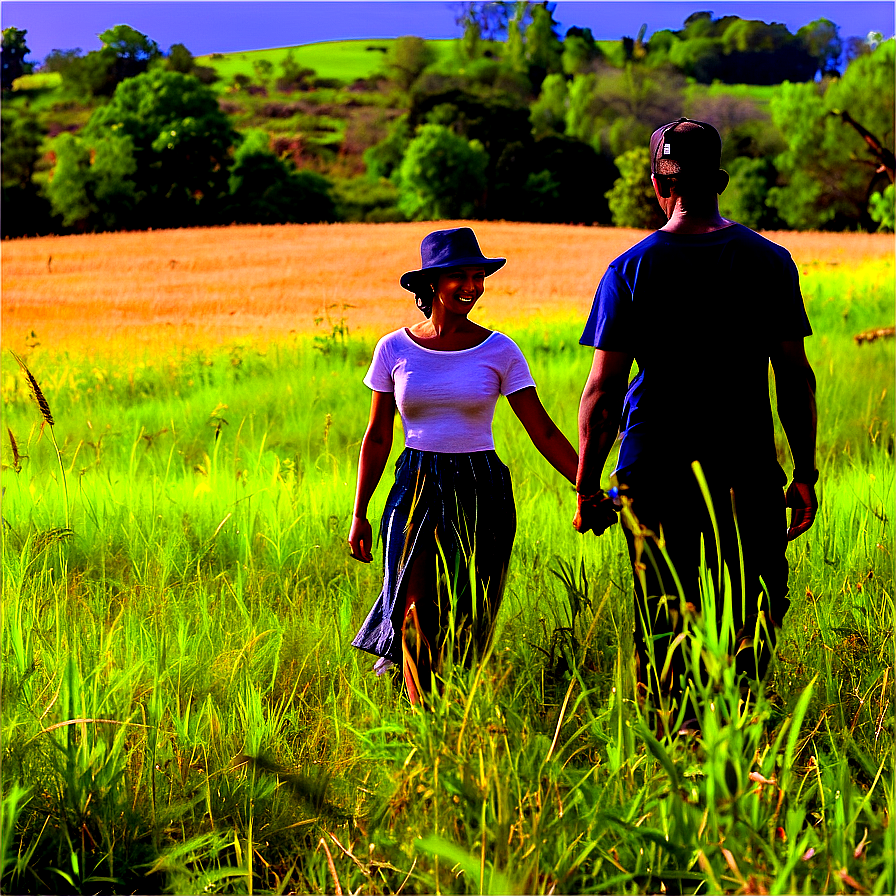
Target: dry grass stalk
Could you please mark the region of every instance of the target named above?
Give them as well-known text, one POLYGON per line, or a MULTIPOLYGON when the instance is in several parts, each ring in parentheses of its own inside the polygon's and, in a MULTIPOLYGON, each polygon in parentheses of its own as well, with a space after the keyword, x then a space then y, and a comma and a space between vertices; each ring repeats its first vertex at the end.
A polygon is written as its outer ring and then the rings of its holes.
POLYGON ((12 350, 11 353, 23 371, 28 381, 32 396, 40 411, 44 421, 49 427, 50 436, 55 450, 59 469, 59 475, 63 490, 65 513, 65 531, 69 531, 69 505, 67 485, 64 466, 60 449, 55 436, 54 428, 54 421, 49 404, 37 381, 21 357, 12 350))
POLYGON ((892 338, 896 335, 896 328, 892 327, 884 327, 870 330, 857 334, 853 337, 856 344, 860 345, 866 342, 873 342, 879 339, 892 338))
POLYGON ((22 358, 14 352, 11 353, 21 368, 26 376, 31 394, 39 409, 45 422, 50 426, 54 426, 54 421, 49 404, 33 374, 32 374, 22 358))
POLYGON ((13 468, 16 473, 21 472, 21 464, 22 456, 19 452, 17 442, 10 427, 7 427, 7 430, 13 456, 13 468))

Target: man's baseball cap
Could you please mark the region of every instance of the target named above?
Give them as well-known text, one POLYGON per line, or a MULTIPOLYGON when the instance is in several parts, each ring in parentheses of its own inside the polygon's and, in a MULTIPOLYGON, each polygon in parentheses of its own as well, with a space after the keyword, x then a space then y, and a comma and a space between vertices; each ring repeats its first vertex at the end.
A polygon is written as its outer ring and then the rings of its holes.
POLYGON ((665 176, 712 174, 720 169, 722 141, 718 131, 709 123, 682 118, 664 125, 653 132, 650 142, 651 174, 665 176))

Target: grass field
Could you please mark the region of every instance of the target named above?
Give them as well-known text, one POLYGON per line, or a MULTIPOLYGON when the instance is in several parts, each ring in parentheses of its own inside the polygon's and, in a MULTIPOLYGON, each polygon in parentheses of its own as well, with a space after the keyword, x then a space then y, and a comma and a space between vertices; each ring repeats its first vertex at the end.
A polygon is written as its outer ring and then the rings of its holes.
MULTIPOLYGON (((744 705, 723 653, 694 626, 689 643, 711 659, 701 739, 691 744, 651 737, 632 698, 629 576, 621 532, 583 539, 572 532, 570 487, 540 459, 504 403, 496 414, 496 443, 514 478, 519 529, 493 656, 474 673, 448 669, 445 695, 428 715, 412 711, 395 682, 370 674, 371 661, 347 646, 379 588, 380 569, 352 562, 344 546, 369 395, 361 380, 377 335, 417 315, 396 277, 418 264, 417 246, 428 224, 216 229, 3 242, 3 396, 2 892, 553 893, 893 893, 893 340, 855 343, 855 334, 894 323, 892 239, 865 235, 776 234, 797 260, 815 336, 806 345, 819 379, 821 510, 817 525, 789 548, 792 604, 770 689, 744 705), (28 366, 45 404, 35 404, 33 388, 9 348, 28 366)), ((546 406, 571 438, 590 355, 576 341, 597 279, 609 259, 639 236, 636 232, 477 223, 482 249, 510 260, 489 282, 479 319, 506 329, 524 348, 546 406)), ((381 510, 389 483, 383 481, 371 511, 381 510)))
MULTIPOLYGON (((197 57, 197 62, 214 68, 221 78, 221 85, 231 84, 236 75, 242 74, 255 79, 254 61, 264 59, 273 64, 275 73, 290 52, 297 64, 314 70, 318 77, 338 80, 348 83, 355 80, 370 77, 382 71, 386 55, 395 38, 357 40, 335 41, 221 54, 215 54, 197 57)), ((442 59, 454 51, 457 40, 430 40, 426 43, 435 51, 437 59, 442 59)))

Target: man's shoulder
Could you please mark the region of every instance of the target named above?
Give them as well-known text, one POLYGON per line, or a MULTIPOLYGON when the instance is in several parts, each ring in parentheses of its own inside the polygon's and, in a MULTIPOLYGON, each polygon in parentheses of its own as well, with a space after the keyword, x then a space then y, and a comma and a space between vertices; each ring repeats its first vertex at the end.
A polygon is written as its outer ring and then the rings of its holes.
POLYGON ((790 258, 790 253, 786 248, 761 234, 741 224, 737 223, 731 227, 725 229, 731 231, 731 235, 732 239, 754 247, 759 250, 782 257, 790 258))
POLYGON ((619 255, 610 263, 609 267, 619 269, 625 266, 628 262, 638 259, 655 247, 663 244, 662 231, 654 231, 648 235, 619 255))

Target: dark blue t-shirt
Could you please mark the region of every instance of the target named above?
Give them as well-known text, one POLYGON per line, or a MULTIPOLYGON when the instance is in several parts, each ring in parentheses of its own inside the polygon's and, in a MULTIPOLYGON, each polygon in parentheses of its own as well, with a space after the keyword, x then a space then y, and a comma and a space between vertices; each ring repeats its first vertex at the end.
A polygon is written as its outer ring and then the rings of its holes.
POLYGON ((627 352, 635 357, 640 370, 629 386, 620 428, 623 436, 616 472, 621 481, 648 472, 658 476, 696 460, 734 482, 782 474, 776 457, 768 378, 769 353, 775 344, 812 335, 803 304, 796 267, 788 251, 738 223, 706 234, 653 233, 613 261, 601 280, 580 343, 605 350, 627 352))

